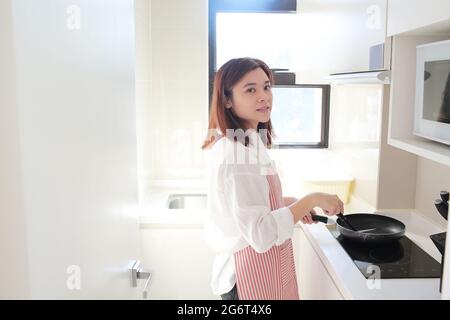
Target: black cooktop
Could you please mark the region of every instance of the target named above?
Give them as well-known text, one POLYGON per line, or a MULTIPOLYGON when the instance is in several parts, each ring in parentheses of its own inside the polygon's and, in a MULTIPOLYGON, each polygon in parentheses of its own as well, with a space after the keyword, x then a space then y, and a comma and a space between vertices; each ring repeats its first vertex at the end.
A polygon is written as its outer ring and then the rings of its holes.
POLYGON ((441 268, 440 263, 419 247, 406 236, 404 236, 399 240, 392 243, 382 244, 363 244, 343 238, 337 230, 335 225, 327 225, 328 229, 337 240, 347 253, 361 272, 367 278, 379 275, 379 278, 385 279, 402 278, 440 278, 441 272, 441 268))

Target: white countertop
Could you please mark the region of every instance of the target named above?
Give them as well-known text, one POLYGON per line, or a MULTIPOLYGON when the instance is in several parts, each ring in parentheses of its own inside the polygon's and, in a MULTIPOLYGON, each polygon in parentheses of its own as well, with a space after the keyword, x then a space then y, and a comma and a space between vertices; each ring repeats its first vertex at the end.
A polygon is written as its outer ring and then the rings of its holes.
MULTIPOLYGON (((329 231, 323 223, 308 225, 298 224, 302 229, 341 293, 345 299, 371 300, 382 299, 403 299, 408 300, 413 299, 442 299, 439 290, 440 279, 380 279, 380 288, 374 288, 374 280, 365 278, 342 247, 329 231)), ((379 211, 375 213, 393 217, 403 222, 406 227, 406 236, 434 258, 440 263, 441 261, 441 255, 429 237, 432 234, 445 231, 431 222, 418 212, 411 211, 391 210, 388 212, 379 211)))

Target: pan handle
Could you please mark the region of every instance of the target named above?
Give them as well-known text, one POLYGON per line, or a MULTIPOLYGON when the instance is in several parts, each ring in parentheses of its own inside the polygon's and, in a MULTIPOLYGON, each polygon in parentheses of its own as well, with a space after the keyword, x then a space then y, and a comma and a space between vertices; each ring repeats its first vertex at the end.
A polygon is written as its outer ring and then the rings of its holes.
POLYGON ((314 214, 312 215, 311 216, 313 221, 321 222, 327 224, 329 223, 329 219, 327 217, 319 215, 314 214))

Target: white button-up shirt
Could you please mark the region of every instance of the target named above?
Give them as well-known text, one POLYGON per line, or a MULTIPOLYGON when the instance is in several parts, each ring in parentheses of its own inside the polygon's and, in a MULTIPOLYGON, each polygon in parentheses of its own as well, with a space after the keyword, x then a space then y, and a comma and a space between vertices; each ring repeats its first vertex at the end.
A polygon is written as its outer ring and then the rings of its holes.
POLYGON ((293 236, 294 218, 289 208, 285 207, 272 211, 270 207, 269 186, 266 175, 276 173, 276 167, 266 151, 266 147, 256 131, 249 129, 249 147, 224 137, 218 140, 211 149, 207 149, 209 160, 208 212, 205 220, 204 233, 205 240, 215 253, 211 285, 214 294, 219 295, 230 291, 236 283, 235 272, 234 253, 250 245, 256 251, 260 253, 265 252, 275 245, 280 245, 293 236))

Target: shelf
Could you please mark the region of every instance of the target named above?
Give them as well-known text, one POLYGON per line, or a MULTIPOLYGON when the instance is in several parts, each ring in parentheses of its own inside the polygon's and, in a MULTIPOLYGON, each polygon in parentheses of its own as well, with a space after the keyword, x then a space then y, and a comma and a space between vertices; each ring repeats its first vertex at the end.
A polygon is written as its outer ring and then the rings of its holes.
POLYGON ((390 70, 378 70, 376 71, 370 71, 356 72, 346 73, 332 74, 324 79, 333 84, 390 84, 390 70))
POLYGON ((390 108, 389 117, 388 144, 392 146, 429 160, 442 164, 446 166, 450 166, 450 146, 442 143, 420 137, 413 134, 414 129, 416 62, 416 46, 439 41, 446 40, 447 36, 426 36, 395 36, 392 57, 392 64, 390 92, 390 100, 389 104, 390 108))
POLYGON ((408 138, 392 138, 388 139, 388 144, 390 145, 419 156, 448 166, 450 166, 450 146, 445 145, 440 143, 429 140, 424 139, 417 137, 412 137, 408 138))

